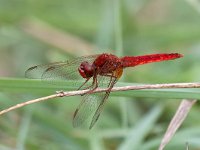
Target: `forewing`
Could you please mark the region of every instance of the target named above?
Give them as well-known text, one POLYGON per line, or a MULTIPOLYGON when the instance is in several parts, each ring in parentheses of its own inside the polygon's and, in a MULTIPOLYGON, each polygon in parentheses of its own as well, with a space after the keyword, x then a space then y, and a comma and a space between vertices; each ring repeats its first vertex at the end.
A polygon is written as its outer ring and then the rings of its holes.
POLYGON ((42 79, 42 76, 44 73, 45 72, 51 68, 55 68, 60 67, 66 64, 68 64, 68 62, 66 61, 62 61, 64 62, 57 62, 46 64, 38 65, 31 67, 30 68, 26 70, 25 75, 26 78, 38 79, 42 79))
POLYGON ((70 61, 59 62, 47 64, 34 66, 30 68, 25 72, 25 76, 28 78, 40 79, 45 80, 52 82, 56 80, 77 80, 75 79, 83 80, 83 79, 79 74, 78 69, 81 63, 85 61, 90 62, 88 63, 93 63, 93 62, 98 55, 90 55, 92 56, 81 57, 74 59, 70 61))

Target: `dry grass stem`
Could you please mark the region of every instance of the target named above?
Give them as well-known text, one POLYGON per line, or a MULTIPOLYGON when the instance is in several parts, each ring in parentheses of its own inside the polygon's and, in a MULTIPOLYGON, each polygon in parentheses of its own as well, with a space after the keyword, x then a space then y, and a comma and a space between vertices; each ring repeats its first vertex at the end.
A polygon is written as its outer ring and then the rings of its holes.
MULTIPOLYGON (((139 85, 132 86, 116 87, 112 88, 111 92, 123 91, 132 90, 150 89, 157 89, 174 88, 200 88, 200 83, 173 83, 169 84, 157 84, 139 85)), ((12 110, 28 105, 42 101, 48 100, 51 99, 58 97, 70 96, 81 95, 82 95, 89 91, 87 90, 77 90, 79 91, 75 91, 61 92, 51 95, 44 97, 43 97, 36 99, 30 100, 26 102, 20 103, 4 110, 0 111, 0 115, 4 114, 12 110)), ((106 91, 108 89, 101 89, 97 88, 93 93, 102 92, 106 91)))
POLYGON ((159 147, 159 150, 163 150, 166 145, 167 145, 174 135, 183 122, 187 116, 189 112, 192 107, 196 102, 196 100, 182 100, 179 106, 179 107, 176 112, 170 123, 166 132, 163 138, 159 147))

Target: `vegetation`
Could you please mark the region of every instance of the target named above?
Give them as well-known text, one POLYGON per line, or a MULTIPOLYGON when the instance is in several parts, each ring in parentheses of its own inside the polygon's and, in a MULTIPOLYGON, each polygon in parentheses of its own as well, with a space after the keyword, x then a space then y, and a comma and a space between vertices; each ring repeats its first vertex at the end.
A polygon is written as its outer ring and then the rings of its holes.
MULTIPOLYGON (((155 53, 176 52, 184 54, 184 58, 172 61, 152 64, 126 69, 117 86, 124 85, 128 85, 153 83, 165 83, 198 82, 200 71, 199 53, 200 29, 199 31, 200 21, 199 17, 200 3, 196 0, 176 1, 148 0, 104 0, 100 1, 88 0, 83 1, 77 0, 41 0, 20 0, 16 1, 8 0, 0 0, 0 98, 0 109, 2 110, 10 106, 33 99, 52 94, 59 90, 75 90, 77 87, 72 83, 66 81, 66 84, 44 84, 39 81, 24 79, 24 73, 27 68, 33 65, 65 60, 79 56, 107 52, 115 54, 119 56, 130 55, 139 55, 155 53)), ((92 130, 84 129, 77 129, 72 127, 72 119, 73 113, 80 101, 80 96, 57 98, 56 99, 27 106, 0 116, 0 150, 6 150, 16 149, 19 150, 33 150, 37 149, 48 150, 66 149, 67 150, 111 150, 115 149, 122 150, 152 150, 157 149, 170 121, 177 109, 182 98, 199 98, 200 89, 166 89, 164 90, 147 90, 118 92, 111 94, 103 112, 97 123, 92 130)), ((188 116, 174 137, 165 149, 169 150, 173 149, 180 150, 186 149, 185 144, 188 141, 190 149, 196 149, 200 147, 200 128, 199 107, 197 103, 192 108, 188 116)))

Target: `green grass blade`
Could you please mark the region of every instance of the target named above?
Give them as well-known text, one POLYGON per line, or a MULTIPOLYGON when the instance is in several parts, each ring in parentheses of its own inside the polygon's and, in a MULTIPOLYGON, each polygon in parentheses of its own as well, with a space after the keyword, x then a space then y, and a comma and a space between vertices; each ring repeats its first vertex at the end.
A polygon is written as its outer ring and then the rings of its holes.
MULTIPOLYGON (((51 84, 38 80, 21 79, 1 78, 0 81, 0 91, 2 92, 11 93, 9 92, 19 93, 42 94, 40 93, 52 94, 60 90, 68 91, 71 90, 76 90, 77 88, 74 84, 73 82, 68 81, 62 81, 62 85, 60 81, 58 81, 53 84, 51 84), (63 85, 63 82, 67 83, 63 85)), ((196 88, 197 89, 191 88, 189 89, 159 89, 133 90, 125 91, 113 92, 112 91, 111 96, 132 97, 141 97, 156 98, 177 99, 184 99, 182 98, 191 99, 200 99, 200 89, 196 88)), ((122 86, 133 85, 137 85, 134 83, 118 83, 118 85, 122 86)))
POLYGON ((146 136, 147 135, 148 135, 150 131, 154 126, 162 111, 162 107, 159 105, 154 108, 137 124, 136 125, 129 133, 125 139, 125 140, 120 146, 118 150, 135 150, 139 149, 139 148, 142 143, 142 142, 146 136))

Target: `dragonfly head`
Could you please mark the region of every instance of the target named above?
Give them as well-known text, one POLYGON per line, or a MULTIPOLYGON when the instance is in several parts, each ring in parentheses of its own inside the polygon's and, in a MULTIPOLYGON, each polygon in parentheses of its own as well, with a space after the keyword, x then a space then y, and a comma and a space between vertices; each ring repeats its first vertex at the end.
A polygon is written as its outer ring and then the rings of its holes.
POLYGON ((93 76, 94 74, 94 66, 86 61, 84 62, 82 62, 79 67, 78 70, 80 74, 83 78, 89 78, 93 76))

